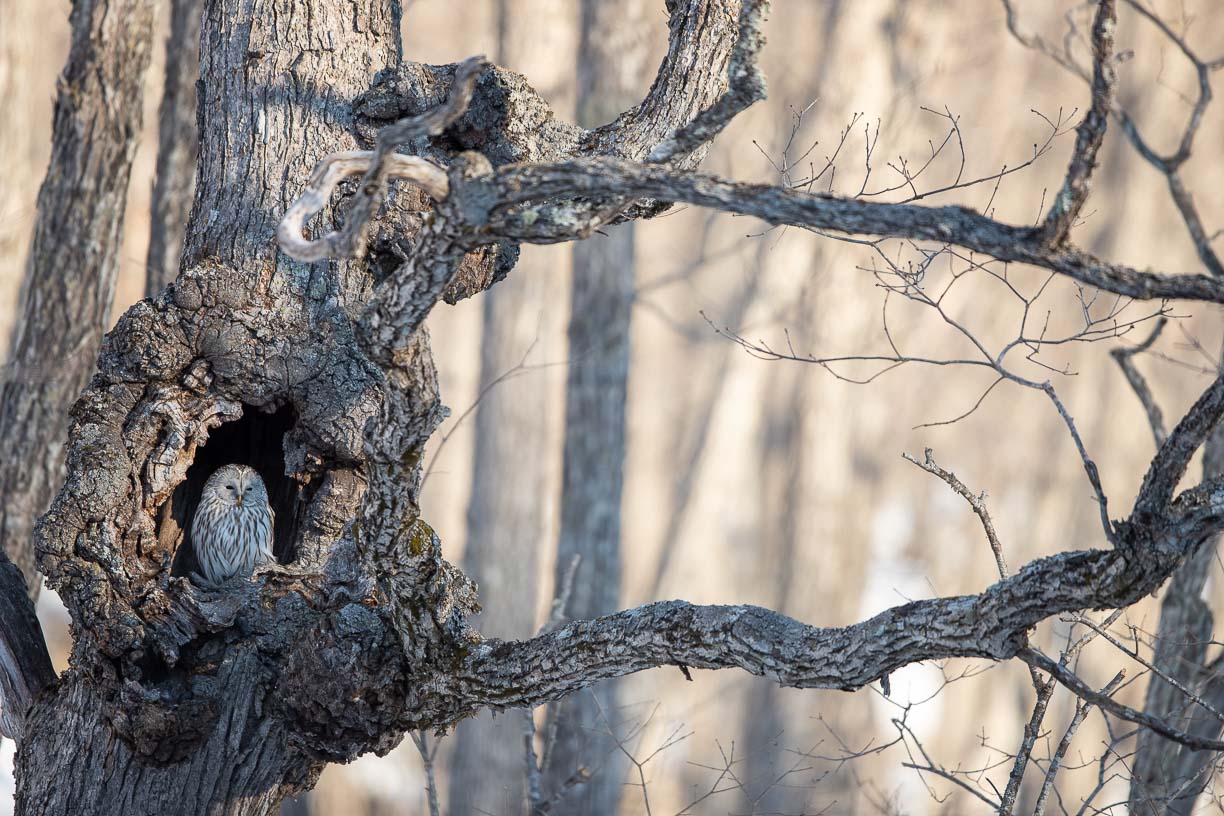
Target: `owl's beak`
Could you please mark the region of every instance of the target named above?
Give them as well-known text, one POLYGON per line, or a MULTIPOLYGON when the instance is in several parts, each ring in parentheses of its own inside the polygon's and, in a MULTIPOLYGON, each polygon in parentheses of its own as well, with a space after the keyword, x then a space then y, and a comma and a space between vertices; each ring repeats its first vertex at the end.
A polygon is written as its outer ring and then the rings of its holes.
POLYGON ((240 492, 239 494, 236 498, 236 504, 241 507, 243 504, 243 496, 240 492))

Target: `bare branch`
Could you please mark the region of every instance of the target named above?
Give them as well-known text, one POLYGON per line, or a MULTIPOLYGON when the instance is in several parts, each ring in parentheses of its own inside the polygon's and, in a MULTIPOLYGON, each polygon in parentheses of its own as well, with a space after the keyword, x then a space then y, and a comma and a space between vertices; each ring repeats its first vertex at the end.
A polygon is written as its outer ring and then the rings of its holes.
POLYGON ((320 161, 304 193, 292 204, 278 227, 278 239, 285 252, 298 260, 309 261, 360 256, 364 252, 367 224, 382 203, 386 181, 393 177, 406 178, 419 185, 435 199, 445 198, 448 193, 445 171, 418 157, 396 155, 393 150, 408 140, 424 135, 438 135, 464 113, 470 103, 477 78, 488 65, 483 57, 471 57, 458 65, 449 95, 444 103, 418 116, 410 117, 381 129, 375 151, 349 151, 331 154, 320 161), (331 193, 341 179, 358 173, 364 173, 357 193, 348 209, 345 226, 314 241, 307 241, 301 236, 306 220, 326 206, 331 193))
MULTIPOLYGON (((1000 816, 1008 816, 1013 812, 1034 747, 1041 733, 1040 729, 1057 684, 1053 678, 1044 679, 1038 671, 1030 668, 1032 684, 1036 693, 1032 714, 1024 729, 1022 743, 1016 755, 1009 777, 1008 784, 1002 797, 999 810, 1000 816)), ((1067 646, 1060 655, 1059 665, 1068 666, 1084 647, 1096 636, 1096 631, 1090 631, 1082 637, 1067 646)), ((1120 615, 1120 611, 1115 611, 1106 620, 1110 624, 1120 615)))
MULTIPOLYGON (((377 165, 379 159, 377 151, 344 151, 330 154, 321 159, 303 193, 289 206, 278 227, 277 237, 283 251, 295 259, 307 262, 346 257, 360 253, 360 248, 351 244, 352 229, 330 232, 315 240, 306 239, 303 234, 306 222, 328 205, 331 194, 342 179, 359 174, 368 175, 377 165)), ((382 159, 381 179, 404 178, 418 185, 436 200, 444 199, 449 193, 449 185, 445 171, 422 158, 391 153, 382 159)), ((357 214, 350 211, 350 218, 357 214)))
MULTIPOLYGON (((1184 38, 1176 34, 1168 24, 1137 0, 1124 0, 1127 6, 1155 26, 1192 63, 1198 82, 1198 92, 1175 151, 1163 156, 1147 142, 1131 115, 1114 100, 1109 109, 1132 146, 1141 157, 1166 177, 1171 196, 1186 226, 1199 257, 1211 275, 1224 278, 1224 264, 1211 246, 1212 239, 1204 227, 1197 209, 1181 178, 1180 170, 1190 157, 1194 141, 1208 106, 1212 102, 1211 73, 1224 65, 1224 59, 1203 60, 1189 47, 1184 38)), ((1039 35, 1027 35, 1020 32, 1018 18, 1010 0, 1001 0, 1005 10, 1007 26, 1013 37, 1026 47, 1044 54, 1067 71, 1089 83, 1093 88, 1094 108, 1098 98, 1096 88, 1105 78, 1096 72, 1101 66, 1094 54, 1094 68, 1092 76, 1074 60, 1068 48, 1059 49, 1039 35)))
POLYGON ((813 194, 766 185, 740 184, 709 176, 675 172, 666 168, 612 159, 589 159, 556 164, 514 165, 499 169, 493 176, 474 181, 483 188, 477 197, 483 211, 470 213, 475 221, 483 223, 489 212, 487 230, 493 236, 538 243, 550 243, 584 237, 600 223, 576 221, 571 208, 555 204, 577 195, 598 198, 646 198, 689 203, 759 218, 769 223, 856 235, 872 235, 949 243, 1001 260, 1031 264, 1113 293, 1139 299, 1184 299, 1224 303, 1224 283, 1206 275, 1168 275, 1110 263, 1074 247, 1049 248, 1039 229, 1004 224, 961 206, 933 207, 873 202, 813 194))
POLYGON ((1136 355, 1144 352, 1151 348, 1167 324, 1167 318, 1162 316, 1158 320, 1150 335, 1136 346, 1114 348, 1110 353, 1121 369, 1142 405, 1147 415, 1149 424, 1158 448, 1163 445, 1167 437, 1167 431, 1164 426, 1163 414, 1144 378, 1135 366, 1132 358, 1136 355))
POLYGON ((436 741, 431 749, 428 734, 423 731, 416 731, 410 736, 421 757, 426 776, 426 791, 430 816, 440 816, 440 809, 438 800, 435 770, 435 762, 438 746, 436 741))
POLYGON ((1009 775, 1008 783, 1002 796, 998 811, 1004 816, 1009 816, 1014 809, 1028 764, 1032 757, 1033 748, 1040 734, 1041 725, 1044 719, 1055 685, 1053 680, 1042 680, 1038 674, 1033 672, 1033 683, 1037 693, 1030 719, 1024 724, 1022 741, 1009 775))
POLYGON ((1112 57, 1116 19, 1114 0, 1099 0, 1092 31, 1093 59, 1092 102, 1086 117, 1077 130, 1077 140, 1062 189, 1054 199, 1043 226, 1044 238, 1053 246, 1059 246, 1065 241, 1089 193, 1091 175, 1096 165, 1097 154, 1104 137, 1116 83, 1116 72, 1112 57))
POLYGON ((954 474, 939 467, 934 460, 932 450, 928 448, 924 450, 924 460, 920 461, 906 452, 902 454, 903 458, 941 479, 966 500, 975 514, 979 517, 996 561, 1000 577, 1006 579, 1009 573, 999 540, 989 513, 984 505, 985 494, 974 494, 954 474))
POLYGON ((1060 683, 1082 699, 1120 718, 1145 727, 1171 740, 1196 750, 1224 751, 1224 741, 1202 737, 1171 727, 1163 720, 1119 703, 1105 693, 1096 691, 1069 669, 1032 648, 1026 647, 1018 651, 1017 657, 1032 666, 1053 675, 1060 683))
MULTIPOLYGON (((1077 703, 1075 712, 1054 754, 1051 758, 1034 808, 1034 816, 1040 816, 1044 814, 1049 795, 1053 787, 1056 776, 1065 758, 1075 734, 1092 707, 1090 702, 1081 700, 1077 703)), ((1101 691, 1102 695, 1109 696, 1125 678, 1124 671, 1119 671, 1101 691)))

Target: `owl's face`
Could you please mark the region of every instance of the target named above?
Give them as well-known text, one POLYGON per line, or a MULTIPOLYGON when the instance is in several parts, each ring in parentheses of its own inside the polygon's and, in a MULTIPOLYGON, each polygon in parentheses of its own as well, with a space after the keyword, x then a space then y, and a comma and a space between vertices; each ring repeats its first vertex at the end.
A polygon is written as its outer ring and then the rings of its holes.
POLYGON ((204 494, 223 505, 241 507, 246 505, 265 506, 269 503, 266 488, 257 472, 248 466, 240 465, 229 465, 219 469, 210 476, 204 487, 204 494))

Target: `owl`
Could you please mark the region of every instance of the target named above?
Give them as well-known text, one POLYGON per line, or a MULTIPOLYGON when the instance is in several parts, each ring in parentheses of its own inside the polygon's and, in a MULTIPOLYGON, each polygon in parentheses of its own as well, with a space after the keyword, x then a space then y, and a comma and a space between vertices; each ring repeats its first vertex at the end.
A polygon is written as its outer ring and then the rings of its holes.
POLYGON ((269 504, 266 487, 257 472, 245 465, 226 465, 212 473, 205 484, 199 505, 193 518, 191 530, 193 546, 204 577, 211 583, 219 584, 235 576, 249 577, 256 566, 273 562, 273 536, 274 514, 269 504))

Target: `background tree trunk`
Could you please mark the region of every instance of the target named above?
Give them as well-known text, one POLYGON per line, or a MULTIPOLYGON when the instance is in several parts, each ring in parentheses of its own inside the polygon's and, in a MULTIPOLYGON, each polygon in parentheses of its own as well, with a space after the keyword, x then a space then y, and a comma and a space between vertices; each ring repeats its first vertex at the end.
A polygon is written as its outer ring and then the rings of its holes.
MULTIPOLYGON (((1217 538, 1204 543, 1185 563, 1164 589, 1158 626, 1154 638, 1153 664, 1184 687, 1189 688, 1218 711, 1224 703, 1224 658, 1217 654, 1208 659, 1208 645, 1213 641, 1214 613, 1202 594, 1217 557, 1217 538)), ((1129 799, 1130 812, 1189 816, 1204 789, 1212 783, 1218 757, 1209 752, 1192 751, 1145 729, 1138 734, 1129 799)), ((1218 719, 1190 700, 1178 688, 1150 673, 1143 711, 1160 719, 1176 723, 1185 730, 1210 738, 1218 738, 1224 728, 1218 719)), ((1202 467, 1203 479, 1224 476, 1224 425, 1217 426, 1204 446, 1202 467)))
POLYGON ((157 169, 150 206, 150 235, 147 260, 146 297, 155 296, 177 277, 184 233, 193 197, 198 146, 196 107, 196 84, 199 74, 199 47, 203 0, 172 0, 170 7, 170 35, 166 42, 165 77, 162 101, 159 109, 157 169))
MULTIPOLYGON (((538 247, 527 247, 510 278, 484 294, 479 383, 484 392, 476 412, 471 494, 467 514, 467 540, 462 567, 482 590, 482 611, 475 625, 491 636, 523 638, 535 633, 539 608, 542 547, 549 537, 548 515, 555 489, 556 436, 554 376, 552 368, 530 370, 489 386, 525 362, 532 365, 562 358, 558 316, 545 305, 556 297, 562 270, 553 268, 561 252, 538 247)), ((526 765, 520 717, 482 713, 456 728, 450 769, 449 810, 453 814, 487 811, 504 815, 523 812, 526 801, 526 765)), ((496 5, 497 63, 525 74, 529 82, 543 85, 542 91, 564 97, 572 93, 565 66, 551 50, 574 36, 569 4, 566 0, 498 0, 496 5), (550 45, 541 45, 540 37, 548 36, 550 45)))
POLYGON ((31 539, 35 521, 46 510, 63 474, 67 412, 93 370, 101 338, 109 320, 116 280, 128 181, 142 119, 143 81, 149 60, 154 0, 77 0, 71 13, 72 49, 60 80, 54 118, 54 140, 48 173, 39 193, 37 222, 28 261, 8 373, 0 398, 0 435, 7 447, 0 465, 0 534, 9 557, 22 571, 32 595, 36 595, 42 580, 35 571, 31 539))
MULTIPOLYGON (((0 233, 0 283, 21 280, 30 237, 28 227, 33 221, 35 189, 42 169, 36 158, 35 143, 40 134, 31 124, 37 120, 35 100, 36 92, 30 77, 37 74, 40 52, 29 33, 40 10, 37 0, 0 0, 0 98, 5 100, 5 116, 0 119, 0 149, 8 159, 6 172, 0 177, 0 233)), ((14 327, 5 319, 6 307, 0 304, 0 385, 8 378, 8 354, 14 327)))
MULTIPOLYGON (((575 555, 582 558, 574 577, 566 615, 576 618, 593 618, 619 609, 622 584, 621 505, 626 444, 625 424, 630 356, 630 323, 634 296, 635 262, 634 224, 625 222, 574 246, 569 327, 569 364, 567 376, 560 530, 555 563, 555 583, 560 587, 575 555)), ((625 760, 614 742, 624 718, 615 682, 610 680, 549 708, 549 733, 555 727, 555 740, 543 778, 546 795, 558 793, 580 767, 595 772, 592 779, 566 796, 566 809, 593 814, 616 814, 622 788, 625 760)), ((583 0, 581 8, 577 111, 579 125, 591 129, 611 120, 643 96, 640 86, 648 75, 649 18, 647 0, 629 0, 615 4, 583 0)))
MULTIPOLYGON (((810 409, 808 371, 798 370, 772 372, 766 397, 762 404, 760 461, 755 470, 759 479, 759 527, 744 545, 752 563, 763 573, 758 585, 772 584, 775 589, 764 601, 772 608, 789 609, 793 604, 792 589, 802 545, 800 528, 804 496, 810 495, 805 480, 805 469, 811 464, 805 445, 805 421, 810 409)), ((789 780, 777 783, 794 760, 788 750, 793 735, 780 690, 774 683, 754 682, 743 707, 745 744, 743 748, 745 793, 762 812, 790 812, 796 806, 803 809, 808 791, 801 791, 797 801, 789 780)), ((813 325, 813 288, 819 285, 811 281, 798 295, 797 325, 813 325)), ((760 243, 755 274, 764 275, 769 255, 767 238, 760 243)), ((811 268, 819 268, 818 255, 811 268)), ((814 282, 818 277, 812 273, 807 279, 814 282)))

